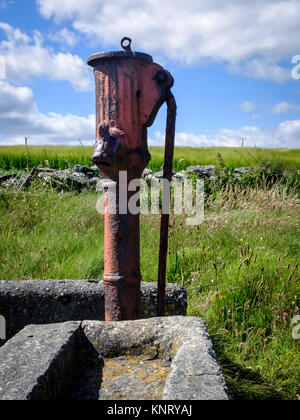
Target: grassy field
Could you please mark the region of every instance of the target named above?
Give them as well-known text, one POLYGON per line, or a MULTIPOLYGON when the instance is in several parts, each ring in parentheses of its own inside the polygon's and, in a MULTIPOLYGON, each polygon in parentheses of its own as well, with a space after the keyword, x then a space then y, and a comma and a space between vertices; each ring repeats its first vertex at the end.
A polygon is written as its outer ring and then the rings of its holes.
MULTIPOLYGON (((182 284, 188 291, 188 315, 203 317, 207 322, 217 355, 233 399, 300 399, 300 341, 292 338, 292 318, 300 313, 300 271, 299 267, 300 241, 300 150, 227 149, 223 148, 199 149, 177 148, 175 154, 175 170, 181 170, 193 164, 217 164, 218 169, 213 180, 205 180, 206 203, 205 222, 199 226, 187 227, 183 216, 171 216, 167 281, 182 284), (253 165, 257 169, 248 174, 241 183, 236 183, 232 168, 253 165), (222 161, 216 154, 222 154, 222 161)), ((0 189, 0 279, 8 280, 29 279, 101 279, 103 274, 103 217, 96 212, 97 194, 91 190, 80 193, 62 192, 33 184, 27 191, 0 189)), ((13 169, 23 171, 34 166, 49 166, 60 169, 78 164, 90 165, 91 148, 75 147, 2 147, 0 149, 0 171, 5 172, 13 169)), ((141 267, 144 281, 157 281, 159 233, 159 217, 142 215, 141 220, 141 267)), ((159 170, 163 162, 163 148, 150 148, 153 158, 149 166, 154 170, 159 170)))
MULTIPOLYGON (((298 265, 300 252, 300 198, 275 185, 272 189, 260 189, 247 188, 242 191, 234 190, 228 188, 207 202, 206 219, 202 225, 188 228, 181 216, 171 216, 170 246, 167 281, 181 284, 188 289, 188 315, 201 316, 207 321, 209 330, 233 399, 300 399, 300 341, 292 338, 292 317, 299 313, 300 299, 300 278, 298 265)), ((101 279, 103 272, 103 218, 96 211, 97 194, 89 191, 78 194, 48 190, 17 192, 2 190, 0 194, 0 279, 101 279)), ((159 237, 159 216, 141 216, 141 267, 144 281, 156 281, 159 237)))
MULTIPOLYGON (((232 169, 243 166, 254 166, 266 162, 270 163, 274 162, 288 168, 292 167, 300 170, 300 149, 289 150, 285 149, 266 149, 244 148, 191 148, 175 147, 174 167, 176 171, 182 170, 192 165, 199 165, 217 164, 217 153, 221 154, 225 164, 228 168, 232 169)), ((64 169, 79 164, 91 166, 92 147, 45 146, 0 146, 0 168, 3 170, 9 170, 13 169, 18 170, 30 169, 35 166, 48 166, 58 169, 64 169)), ((161 147, 150 147, 152 159, 148 167, 158 172, 163 164, 163 159, 164 149, 161 147)))

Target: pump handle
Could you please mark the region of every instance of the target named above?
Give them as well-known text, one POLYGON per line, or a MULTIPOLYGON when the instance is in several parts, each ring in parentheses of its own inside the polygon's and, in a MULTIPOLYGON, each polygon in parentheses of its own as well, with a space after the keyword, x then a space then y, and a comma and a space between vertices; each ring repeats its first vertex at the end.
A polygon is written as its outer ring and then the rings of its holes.
MULTIPOLYGON (((166 212, 162 211, 161 219, 160 240, 159 260, 158 281, 157 316, 165 316, 165 301, 166 279, 166 267, 167 263, 168 241, 169 217, 170 211, 166 212)), ((170 90, 169 90, 166 97, 167 111, 166 136, 165 137, 165 150, 163 174, 163 179, 167 179, 170 183, 172 179, 173 160, 174 154, 175 131, 177 108, 176 102, 174 96, 170 90)), ((168 205, 170 210, 170 194, 171 192, 169 188, 164 186, 163 189, 163 199, 162 208, 164 211, 168 205)))

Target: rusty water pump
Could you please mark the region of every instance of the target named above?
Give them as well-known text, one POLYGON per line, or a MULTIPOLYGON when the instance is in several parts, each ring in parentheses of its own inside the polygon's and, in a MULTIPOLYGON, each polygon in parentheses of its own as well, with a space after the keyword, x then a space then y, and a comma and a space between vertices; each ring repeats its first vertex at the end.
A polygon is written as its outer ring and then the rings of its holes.
MULTIPOLYGON (((167 102, 167 120, 165 154, 163 177, 171 182, 174 145, 176 110, 176 102, 170 90, 174 82, 172 75, 153 61, 150 55, 131 51, 131 38, 123 38, 121 44, 123 51, 101 53, 91 56, 87 63, 94 68, 96 95, 96 143, 92 160, 97 166, 104 180, 105 201, 104 258, 105 316, 106 321, 134 320, 139 318, 141 272, 140 274, 140 243, 139 214, 130 214, 127 208, 121 208, 120 197, 126 189, 128 201, 135 192, 128 191, 128 185, 131 180, 140 178, 151 158, 147 144, 147 127, 151 126, 161 106, 167 102), (113 190, 116 204, 115 211, 110 211, 108 193, 113 190), (122 182, 119 175, 122 170, 127 172, 126 182, 122 182)), ((164 316, 165 281, 168 240, 169 214, 162 214, 159 261, 158 286, 158 316, 164 316)))

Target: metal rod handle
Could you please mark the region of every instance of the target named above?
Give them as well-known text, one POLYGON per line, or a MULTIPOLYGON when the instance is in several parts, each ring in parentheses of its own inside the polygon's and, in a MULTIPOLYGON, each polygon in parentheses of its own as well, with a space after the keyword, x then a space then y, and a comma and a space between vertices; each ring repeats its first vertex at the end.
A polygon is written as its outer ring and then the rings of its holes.
MULTIPOLYGON (((158 277, 158 287, 157 310, 157 316, 165 316, 165 301, 166 279, 167 254, 168 250, 168 241, 169 215, 170 211, 168 211, 166 215, 163 211, 161 217, 160 240, 159 260, 158 277)), ((174 96, 170 90, 166 99, 167 107, 167 118, 165 144, 165 150, 163 174, 163 179, 167 179, 170 183, 172 179, 173 160, 174 154, 175 131, 177 108, 176 102, 174 96)), ((165 191, 165 186, 164 185, 163 198, 163 209, 165 209, 164 200, 167 197, 166 194, 171 194, 171 190, 165 191)), ((170 203, 170 195, 168 198, 168 203, 170 203)))

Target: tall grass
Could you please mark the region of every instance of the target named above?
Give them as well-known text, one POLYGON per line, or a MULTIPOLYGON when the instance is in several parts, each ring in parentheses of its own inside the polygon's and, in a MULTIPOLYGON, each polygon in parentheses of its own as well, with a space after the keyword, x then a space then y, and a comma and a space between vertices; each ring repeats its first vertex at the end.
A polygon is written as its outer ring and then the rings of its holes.
MULTIPOLYGON (((180 147, 176 147, 174 157, 174 166, 176 171, 182 170, 192 165, 218 165, 218 160, 217 155, 221 154, 223 160, 226 167, 233 169, 240 167, 255 166, 265 162, 274 162, 279 163, 288 168, 295 168, 300 169, 300 149, 269 149, 247 148, 232 148, 220 147, 202 148, 180 147)), ((157 170, 163 163, 163 148, 159 147, 150 148, 153 162, 148 165, 157 170)))
MULTIPOLYGON (((170 216, 170 242, 167 275, 168 282, 176 282, 186 287, 188 294, 188 315, 201 316, 207 321, 218 359, 225 375, 233 399, 300 399, 300 341, 293 340, 291 319, 300 312, 300 275, 299 270, 300 240, 300 201, 297 195, 278 184, 271 188, 226 186, 216 196, 210 195, 206 208, 205 222, 199 226, 186 226, 184 217, 170 216)), ((90 191, 79 194, 71 193, 61 193, 51 190, 16 192, 1 190, 0 195, 0 279, 29 279, 63 278, 78 279, 101 279, 103 274, 103 217, 96 213, 97 195, 90 191)), ((159 234, 159 216, 141 216, 141 267, 144 281, 157 281, 159 234)))
MULTIPOLYGON (((254 166, 263 162, 274 162, 279 163, 288 168, 291 167, 300 169, 300 149, 289 150, 285 149, 224 148, 198 148, 176 147, 174 159, 174 170, 179 171, 193 165, 202 165, 217 164, 217 153, 221 154, 225 164, 230 170, 242 166, 254 166)), ((72 146, 74 147, 64 146, 0 146, 0 168, 4 170, 20 170, 31 169, 35 166, 50 166, 51 168, 62 169, 78 164, 91 166, 92 147, 72 146)), ((148 167, 155 171, 159 171, 162 167, 163 163, 164 149, 161 147, 150 147, 152 159, 148 167)))
POLYGON ((65 169, 69 167, 73 167, 75 164, 79 164, 88 166, 92 165, 91 161, 92 151, 92 147, 72 146, 73 147, 65 146, 0 146, 0 168, 4 170, 27 170, 39 166, 48 166, 55 169, 65 169))

